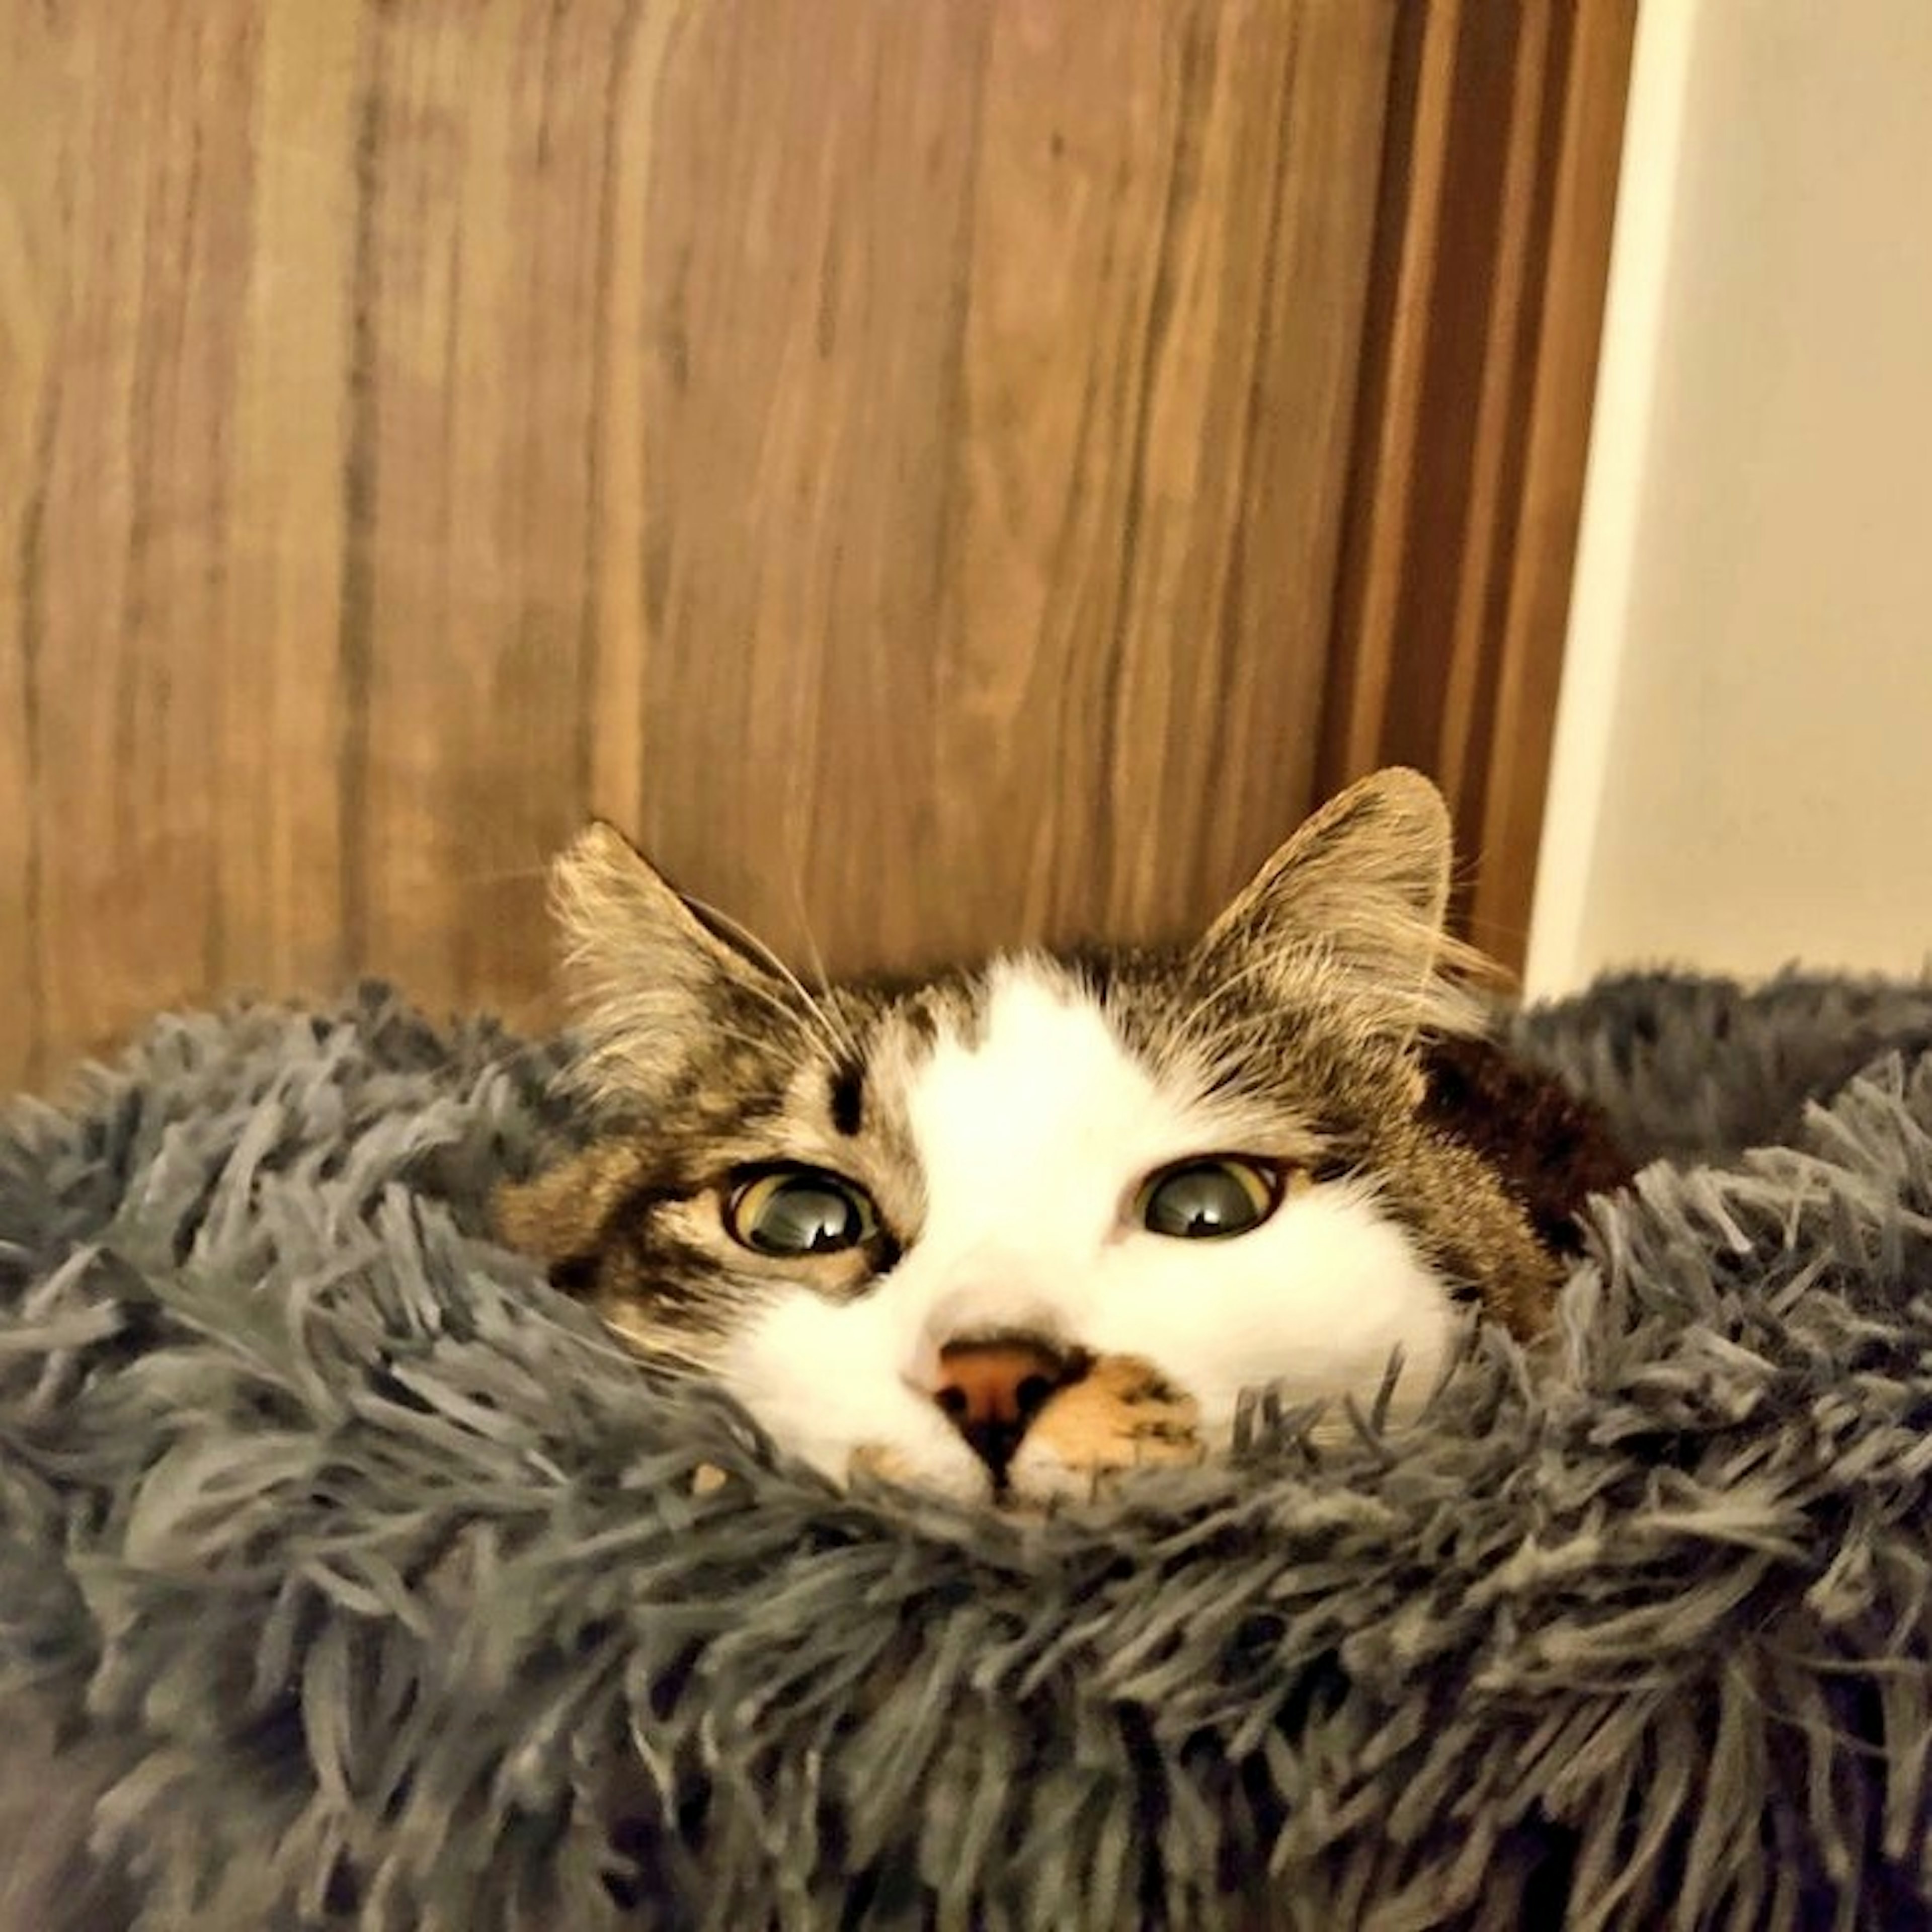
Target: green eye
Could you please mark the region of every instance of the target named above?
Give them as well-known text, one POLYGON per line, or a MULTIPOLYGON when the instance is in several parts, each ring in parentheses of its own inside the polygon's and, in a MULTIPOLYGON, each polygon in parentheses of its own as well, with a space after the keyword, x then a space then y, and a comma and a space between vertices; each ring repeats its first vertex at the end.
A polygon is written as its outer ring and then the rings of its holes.
POLYGON ((792 1257, 833 1253, 857 1247, 877 1232, 877 1215, 867 1196, 853 1184, 830 1173, 802 1166, 767 1169, 740 1182, 728 1196, 724 1219, 730 1233, 742 1244, 764 1255, 792 1257))
POLYGON ((1189 1160, 1162 1170, 1144 1183, 1136 1203, 1136 1216, 1147 1230, 1164 1237, 1197 1240, 1223 1238, 1246 1232, 1269 1218, 1282 1192, 1280 1173, 1270 1166, 1235 1156, 1214 1156, 1189 1160))

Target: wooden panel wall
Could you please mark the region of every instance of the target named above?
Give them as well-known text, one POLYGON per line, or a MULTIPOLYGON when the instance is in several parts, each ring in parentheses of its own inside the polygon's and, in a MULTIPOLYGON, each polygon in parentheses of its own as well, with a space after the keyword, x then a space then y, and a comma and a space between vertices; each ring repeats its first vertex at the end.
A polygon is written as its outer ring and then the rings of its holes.
POLYGON ((1393 50, 1389 130, 1370 299, 1320 770, 1322 793, 1382 763, 1406 762, 1433 772, 1453 802, 1468 858, 1462 910, 1478 941, 1514 965, 1523 958, 1577 528, 1634 19, 1630 5, 1514 4, 1512 0, 1437 0, 1411 11, 1393 50))
POLYGON ((1172 932, 1202 919, 1333 782, 1392 752, 1438 770, 1487 842, 1474 910, 1508 951, 1526 906, 1568 572, 1634 0, 1112 0, 1103 8, 1032 0, 0 0, 0 1081, 38 1081, 156 1007, 250 988, 328 992, 365 970, 398 977, 428 1004, 544 1012, 542 862, 592 811, 632 829, 686 886, 833 968, 922 959, 1026 938, 1172 932))

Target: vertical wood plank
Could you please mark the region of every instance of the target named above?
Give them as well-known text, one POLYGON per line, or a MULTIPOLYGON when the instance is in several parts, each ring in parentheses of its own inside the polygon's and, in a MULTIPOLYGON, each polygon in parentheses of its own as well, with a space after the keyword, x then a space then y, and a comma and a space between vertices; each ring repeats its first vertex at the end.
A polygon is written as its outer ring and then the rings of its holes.
POLYGON ((1473 406, 1468 430, 1471 447, 1464 488, 1460 554, 1450 566, 1454 574, 1446 665, 1432 764, 1449 797, 1460 801, 1482 796, 1486 782, 1486 727, 1492 724, 1492 654, 1484 647, 1494 628, 1492 600, 1516 537, 1516 519, 1508 500, 1520 447, 1526 338, 1533 344, 1538 290, 1529 281, 1528 262, 1537 244, 1541 187, 1547 172, 1540 136, 1554 77, 1548 73, 1553 18, 1547 7, 1523 10, 1512 48, 1487 51, 1486 58, 1499 65, 1505 57, 1514 74, 1494 188, 1494 290, 1466 380, 1473 406))
POLYGON ((1384 730, 1402 638, 1401 600, 1407 577, 1404 565, 1427 428, 1421 410, 1438 274, 1443 197, 1430 190, 1452 121, 1462 0, 1437 0, 1401 14, 1390 59, 1389 122, 1384 148, 1364 330, 1366 344, 1358 394, 1349 501, 1345 513, 1318 788, 1328 794, 1385 761, 1384 730))
POLYGON ((1588 428, 1595 385, 1635 25, 1635 6, 1597 6, 1574 0, 1562 12, 1566 36, 1561 113, 1552 127, 1543 174, 1551 205, 1544 260, 1532 272, 1539 296, 1538 333, 1523 400, 1522 454, 1516 534, 1499 604, 1499 644, 1495 724, 1489 738, 1480 845, 1483 861, 1472 896, 1470 926, 1478 940, 1519 964, 1524 953, 1544 808, 1586 471, 1588 428))
POLYGON ((365 239, 355 298, 358 356, 351 404, 368 483, 346 538, 367 572, 362 608, 346 611, 357 745, 346 806, 348 866, 360 884, 368 964, 454 997, 482 986, 514 1013, 543 1000, 550 976, 550 941, 542 908, 542 868, 586 812, 596 439, 606 274, 601 212, 614 140, 608 95, 584 81, 622 68, 634 9, 522 4, 478 10, 459 3, 379 10, 370 15, 357 222, 365 239))
POLYGON ((645 751, 646 671, 661 602, 662 568, 654 568, 646 512, 655 478, 647 465, 646 400, 660 364, 689 372, 678 328, 680 283, 659 286, 652 274, 653 160, 660 130, 658 94, 704 0, 656 0, 647 6, 633 2, 618 23, 602 94, 610 128, 605 166, 597 189, 598 248, 603 265, 603 299, 596 320, 594 380, 600 403, 590 428, 588 447, 592 507, 585 616, 588 650, 583 698, 585 778, 590 809, 597 815, 632 827, 646 824, 645 751))
POLYGON ((701 8, 638 50, 662 64, 631 86, 653 104, 645 183, 614 244, 641 256, 615 280, 638 308, 638 411, 617 430, 637 446, 608 467, 604 542, 637 573, 634 634, 608 612, 598 709, 637 749, 602 761, 605 772, 631 765, 642 789, 626 815, 680 880, 802 955, 808 922, 835 962, 850 963, 852 937, 882 931, 890 944, 914 936, 901 837, 931 807, 934 622, 946 568, 946 518, 968 185, 986 10, 854 4, 775 10, 751 1, 701 8))
POLYGON ((246 188, 258 40, 246 4, 159 4, 122 14, 77 8, 64 25, 64 76, 46 106, 64 148, 56 198, 63 236, 47 289, 58 346, 44 403, 52 416, 29 487, 34 497, 33 556, 19 572, 32 607, 38 695, 32 710, 38 887, 32 938, 44 1036, 58 1043, 94 1040, 153 1004, 196 998, 216 979, 220 934, 212 856, 218 801, 209 732, 216 694, 208 639, 220 622, 229 486, 226 442, 238 342, 235 290, 248 244, 246 188))
MULTIPOLYGON (((46 670, 45 486, 58 419, 62 233, 59 213, 69 131, 62 116, 0 116, 0 180, 14 184, 13 193, 0 194, 0 1083, 38 1076, 45 1051, 46 1006, 40 915, 46 836, 38 770, 46 670)), ((16 8, 0 11, 0 72, 12 76, 14 90, 51 98, 68 55, 56 22, 41 13, 16 8)))
POLYGON ((1520 964, 1546 772, 1608 250, 1635 0, 1532 0, 1509 8, 1438 1, 1404 14, 1392 69, 1394 86, 1362 386, 1321 765, 1324 791, 1382 762, 1411 762, 1438 777, 1457 815, 1466 869, 1459 909, 1477 940, 1510 964, 1520 964))
MULTIPOLYGON (((221 556, 225 596, 203 645, 214 660, 211 724, 214 758, 214 984, 274 992, 344 982, 364 962, 347 919, 342 854, 342 749, 347 722, 342 657, 350 417, 342 405, 352 380, 358 105, 365 41, 358 8, 303 7, 284 0, 260 10, 257 94, 249 114, 254 176, 247 192, 250 245, 233 278, 240 319, 230 436, 232 467, 226 527, 208 534, 221 556)), ((159 647, 173 656, 192 646, 172 636, 159 647)))
POLYGON ((1314 716, 1324 674, 1328 613, 1384 95, 1390 13, 1382 7, 1237 8, 1203 5, 1117 10, 1112 69, 1100 71, 1090 22, 1015 8, 1003 15, 988 88, 966 358, 968 470, 959 497, 957 586, 940 848, 950 872, 987 880, 989 845, 1023 866, 1018 900, 982 896, 965 928, 1026 938, 1170 932, 1203 920, 1311 802, 1314 716))
POLYGON ((1273 506, 1236 533, 1228 629, 1258 661, 1258 697, 1267 711, 1249 734, 1236 697, 1217 680, 1209 683, 1216 722, 1201 784, 1212 802, 1204 830, 1207 871, 1189 915, 1204 918, 1246 878, 1288 828, 1321 800, 1320 721, 1337 668, 1332 648, 1358 394, 1370 353, 1369 301, 1400 8, 1364 8, 1340 2, 1304 9, 1291 50, 1283 139, 1270 234, 1264 341, 1250 399, 1244 492, 1273 506), (1248 755, 1231 764, 1227 746, 1246 736, 1248 755))

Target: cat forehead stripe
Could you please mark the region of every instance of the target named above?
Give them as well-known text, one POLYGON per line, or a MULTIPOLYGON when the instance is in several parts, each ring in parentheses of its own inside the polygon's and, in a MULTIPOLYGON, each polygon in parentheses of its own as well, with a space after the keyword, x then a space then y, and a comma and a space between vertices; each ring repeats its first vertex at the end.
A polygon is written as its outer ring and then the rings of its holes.
POLYGON ((829 1081, 828 1108, 836 1130, 848 1138, 857 1136, 863 1125, 865 1105, 865 1070, 862 1064, 855 1058, 835 1067, 829 1081))

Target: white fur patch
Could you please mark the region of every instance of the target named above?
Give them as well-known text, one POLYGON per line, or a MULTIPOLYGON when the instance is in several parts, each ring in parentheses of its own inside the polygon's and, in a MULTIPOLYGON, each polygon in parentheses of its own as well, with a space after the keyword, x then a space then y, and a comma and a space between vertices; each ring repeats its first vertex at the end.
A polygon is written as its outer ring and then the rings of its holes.
MULTIPOLYGON (((779 1442, 842 1480, 860 1450, 895 1473, 968 1498, 986 1493, 987 1473, 929 1398, 940 1347, 988 1331, 1035 1330, 1068 1348, 1142 1358, 1198 1403, 1208 1446, 1226 1446, 1243 1390, 1278 1382, 1288 1399, 1376 1393, 1399 1348, 1406 1402, 1426 1395, 1459 1324, 1442 1284, 1360 1181, 1338 1181, 1295 1193, 1256 1229, 1220 1240, 1180 1240, 1150 1233, 1132 1216, 1138 1187, 1154 1169, 1203 1153, 1262 1151, 1225 1138, 1230 1121, 1161 1082, 1127 1050, 1094 999, 1051 967, 1019 959, 994 968, 977 1038, 946 1036, 902 1067, 903 1106, 922 1168, 926 1215, 896 1270, 856 1300, 835 1304, 802 1288, 782 1292, 737 1339, 722 1366, 727 1382, 779 1442)), ((1012 1472, 1016 1488, 1066 1486, 1028 1463, 1024 1449, 1012 1472)))

